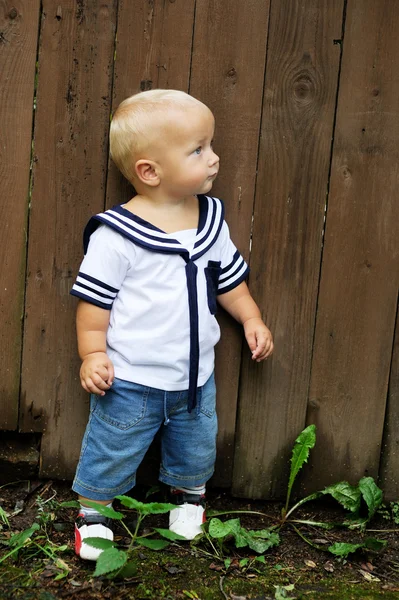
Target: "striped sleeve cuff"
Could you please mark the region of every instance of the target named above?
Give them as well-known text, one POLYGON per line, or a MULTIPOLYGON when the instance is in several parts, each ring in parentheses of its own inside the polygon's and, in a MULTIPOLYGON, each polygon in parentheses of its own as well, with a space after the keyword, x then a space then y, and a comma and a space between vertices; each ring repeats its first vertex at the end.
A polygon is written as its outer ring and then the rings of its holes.
POLYGON ((84 300, 101 308, 109 310, 111 309, 114 300, 119 290, 108 285, 93 277, 83 273, 79 272, 75 282, 70 293, 84 300))
POLYGON ((218 292, 219 295, 230 291, 239 285, 243 281, 246 279, 249 273, 249 268, 238 250, 234 254, 232 262, 229 265, 222 269, 221 274, 219 279, 218 292))

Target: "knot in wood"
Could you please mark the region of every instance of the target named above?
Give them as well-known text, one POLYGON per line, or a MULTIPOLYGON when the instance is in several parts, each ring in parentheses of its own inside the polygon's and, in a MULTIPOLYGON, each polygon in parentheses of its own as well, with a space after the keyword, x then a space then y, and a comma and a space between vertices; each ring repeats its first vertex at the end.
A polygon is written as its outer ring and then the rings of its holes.
POLYGON ((236 83, 237 79, 237 72, 235 68, 233 67, 227 71, 227 77, 233 82, 231 83, 236 83))
POLYGON ((16 8, 14 7, 13 6, 10 10, 9 14, 9 18, 11 19, 15 19, 18 15, 18 12, 16 8))
POLYGON ((315 92, 315 88, 314 83, 309 73, 300 73, 294 81, 293 85, 293 89, 294 97, 296 101, 302 104, 306 104, 310 102, 313 97, 315 92))

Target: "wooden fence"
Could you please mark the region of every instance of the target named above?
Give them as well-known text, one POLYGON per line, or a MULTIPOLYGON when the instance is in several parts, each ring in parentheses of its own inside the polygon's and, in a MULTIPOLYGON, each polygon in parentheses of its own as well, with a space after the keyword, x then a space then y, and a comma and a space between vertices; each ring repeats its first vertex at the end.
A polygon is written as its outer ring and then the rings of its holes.
POLYGON ((246 0, 2 0, 0 14, 0 169, 1 179, 0 338, 1 344, 0 429, 41 434, 40 474, 44 477, 72 478, 88 411, 88 400, 79 383, 74 324, 75 299, 68 294, 82 256, 82 229, 91 215, 128 198, 130 191, 108 159, 108 130, 111 112, 123 98, 145 88, 168 87, 186 90, 209 105, 217 118, 216 149, 221 158, 221 170, 213 192, 224 199, 232 236, 251 266, 250 287, 275 338, 275 356, 264 364, 252 364, 239 327, 222 313, 223 339, 216 351, 220 429, 216 485, 231 487, 235 495, 257 498, 278 498, 285 489, 291 445, 307 423, 317 424, 317 444, 303 478, 300 494, 344 478, 354 483, 365 474, 378 478, 388 498, 399 497, 399 327, 397 323, 399 204, 399 19, 395 0, 246 0))

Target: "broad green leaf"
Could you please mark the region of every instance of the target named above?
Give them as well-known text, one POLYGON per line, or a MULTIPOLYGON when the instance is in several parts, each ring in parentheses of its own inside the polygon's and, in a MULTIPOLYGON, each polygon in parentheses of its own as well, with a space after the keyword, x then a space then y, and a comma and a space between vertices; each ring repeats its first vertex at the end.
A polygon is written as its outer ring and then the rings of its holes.
POLYGON ((153 529, 165 538, 172 541, 187 540, 184 537, 168 529, 156 528, 153 529))
POLYGON ((116 520, 120 520, 124 518, 123 514, 119 512, 114 510, 114 509, 92 501, 85 501, 85 502, 89 507, 93 508, 99 512, 102 515, 108 518, 114 519, 116 520))
POLYGON ((302 431, 296 440, 292 453, 290 474, 288 486, 286 508, 287 510, 293 484, 298 473, 304 464, 308 459, 310 450, 314 447, 316 440, 316 428, 314 424, 310 425, 302 431))
POLYGON ((246 566, 249 562, 249 559, 248 558, 244 558, 239 561, 239 565, 241 568, 246 566))
POLYGON ((19 533, 15 534, 10 538, 9 543, 9 547, 17 546, 22 547, 25 543, 34 533, 36 531, 40 529, 39 523, 33 523, 31 527, 19 533))
POLYGON ((363 477, 359 482, 358 486, 361 493, 367 505, 368 509, 368 518, 371 519, 375 513, 382 503, 383 496, 382 491, 376 484, 372 477, 363 477))
POLYGON ((122 568, 126 564, 127 560, 127 553, 119 550, 115 548, 109 548, 101 553, 96 563, 96 568, 94 572, 94 576, 97 577, 108 573, 115 572, 122 568))
POLYGON ((232 561, 230 558, 226 558, 225 560, 224 558, 224 565, 226 570, 228 569, 232 561))
POLYGON ((162 550, 168 546, 169 542, 166 540, 161 540, 137 537, 136 542, 141 545, 152 550, 162 550))
POLYGON ((365 546, 361 542, 360 544, 356 544, 337 542, 327 548, 333 554, 337 556, 345 558, 351 553, 355 552, 361 548, 365 546))
POLYGON ((381 540, 374 538, 366 538, 364 541, 364 546, 368 549, 370 549, 377 552, 381 551, 387 545, 387 541, 385 540, 381 540))
POLYGON ((358 544, 342 543, 336 543, 328 548, 329 551, 337 556, 345 558, 347 557, 349 553, 352 553, 360 549, 364 548, 373 550, 377 552, 381 550, 386 546, 387 542, 383 540, 379 540, 374 538, 366 538, 363 542, 358 544))
POLYGON ((84 542, 93 547, 99 549, 105 550, 111 548, 115 546, 115 542, 111 540, 99 537, 88 537, 84 539, 84 542))
POLYGON ((253 538, 249 536, 248 539, 248 544, 250 548, 259 554, 262 554, 271 547, 277 544, 275 541, 270 539, 268 540, 263 539, 259 538, 253 538))
POLYGON ((133 561, 128 561, 119 572, 118 574, 118 578, 125 578, 125 579, 133 577, 137 575, 137 566, 135 562, 133 561))
POLYGON ((348 482, 344 481, 327 487, 322 491, 322 494, 325 495, 329 494, 336 500, 346 509, 354 513, 360 509, 360 504, 361 496, 360 491, 358 487, 351 486, 348 482))
POLYGON ((169 503, 143 503, 136 500, 128 496, 121 495, 117 497, 125 507, 135 510, 143 515, 154 514, 161 514, 169 512, 177 506, 169 503))
POLYGON ((212 518, 209 523, 209 535, 215 539, 227 537, 229 535, 234 535, 234 533, 238 533, 241 528, 240 524, 240 520, 238 518, 229 520, 224 522, 217 518, 212 518))

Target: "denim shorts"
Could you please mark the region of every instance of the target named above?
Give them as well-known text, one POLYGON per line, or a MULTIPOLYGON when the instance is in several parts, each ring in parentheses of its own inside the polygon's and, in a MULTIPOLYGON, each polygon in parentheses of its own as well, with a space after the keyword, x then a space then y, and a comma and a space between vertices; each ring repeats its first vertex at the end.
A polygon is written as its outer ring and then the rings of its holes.
POLYGON ((197 389, 197 407, 189 414, 187 410, 187 391, 169 392, 121 380, 115 379, 111 389, 103 396, 92 395, 89 420, 83 440, 80 458, 73 484, 73 490, 82 496, 94 500, 109 500, 120 494, 124 494, 135 485, 136 472, 157 432, 161 428, 161 462, 159 479, 166 484, 176 487, 192 487, 204 484, 213 474, 216 455, 216 441, 217 427, 215 382, 213 373, 206 383, 197 389))

